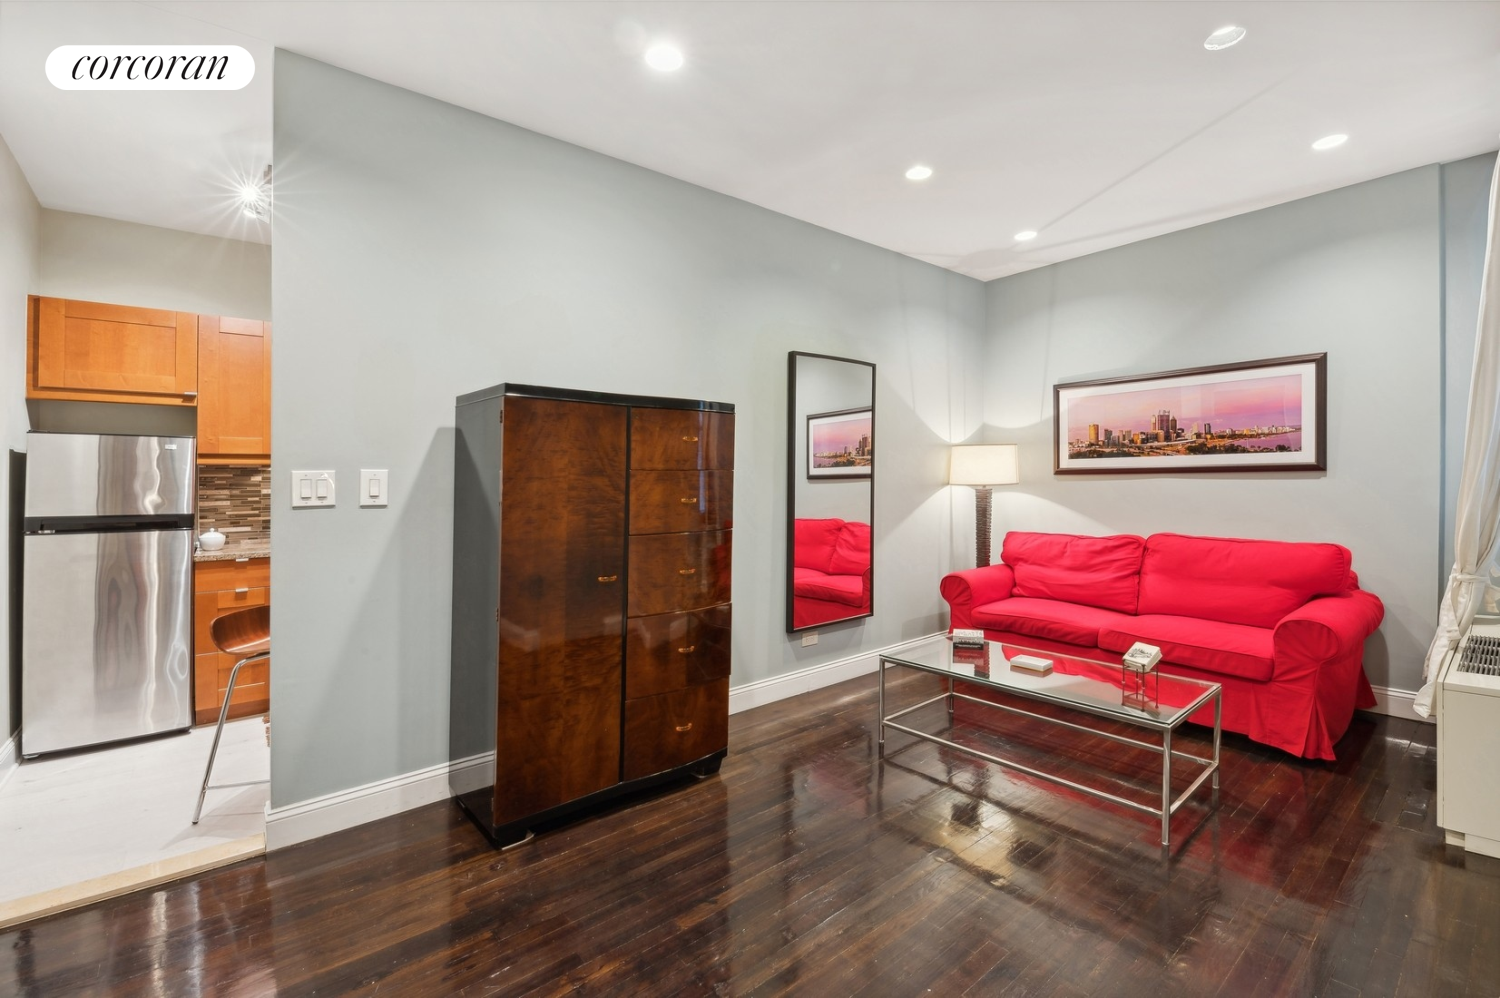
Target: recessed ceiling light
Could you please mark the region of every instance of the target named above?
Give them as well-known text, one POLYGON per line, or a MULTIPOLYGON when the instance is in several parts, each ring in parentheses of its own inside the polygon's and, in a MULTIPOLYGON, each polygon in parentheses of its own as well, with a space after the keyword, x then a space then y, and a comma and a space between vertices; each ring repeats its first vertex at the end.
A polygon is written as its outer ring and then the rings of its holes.
POLYGON ((1348 135, 1340 133, 1326 136, 1312 143, 1312 149, 1322 151, 1332 149, 1342 145, 1348 140, 1348 135))
POLYGON ((240 205, 242 213, 248 217, 264 220, 268 219, 271 201, 271 167, 267 165, 259 181, 245 180, 238 183, 235 188, 236 195, 240 205))
POLYGON ((676 71, 681 68, 684 63, 683 53, 676 46, 666 42, 659 42, 649 47, 644 54, 645 61, 651 68, 664 72, 676 71))
POLYGON ((929 166, 917 164, 911 167, 905 173, 905 177, 910 180, 919 181, 930 178, 933 174, 933 170, 929 166))
POLYGON ((1015 234, 1014 239, 1019 242, 1024 242, 1032 240, 1036 238, 1038 234, 1035 230, 1025 230, 1015 234))
POLYGON ((1246 29, 1237 25, 1227 25, 1211 33, 1204 42, 1205 49, 1212 51, 1222 50, 1238 43, 1246 36, 1246 29))

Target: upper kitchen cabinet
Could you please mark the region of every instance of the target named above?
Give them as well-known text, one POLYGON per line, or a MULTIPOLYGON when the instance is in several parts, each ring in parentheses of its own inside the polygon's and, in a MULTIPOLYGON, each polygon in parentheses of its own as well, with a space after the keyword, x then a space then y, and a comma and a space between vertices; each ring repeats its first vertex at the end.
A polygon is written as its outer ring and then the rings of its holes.
POLYGON ((190 313, 33 296, 29 298, 27 398, 196 406, 198 387, 198 316, 190 313))
POLYGON ((199 458, 201 463, 268 463, 270 459, 270 324, 264 321, 200 315, 198 320, 198 422, 199 458))

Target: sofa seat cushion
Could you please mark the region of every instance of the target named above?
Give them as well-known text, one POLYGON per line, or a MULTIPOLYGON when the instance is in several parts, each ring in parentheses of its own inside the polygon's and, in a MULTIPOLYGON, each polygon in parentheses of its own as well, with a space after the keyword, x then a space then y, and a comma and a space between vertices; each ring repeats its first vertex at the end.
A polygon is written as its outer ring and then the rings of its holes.
POLYGON ((978 627, 1062 642, 1092 648, 1097 647, 1101 628, 1127 626, 1133 617, 1106 609, 1054 600, 1025 597, 1014 597, 973 608, 971 620, 978 627))
POLYGON ((1101 628, 1098 647, 1108 651, 1123 653, 1138 641, 1160 647, 1164 662, 1255 681, 1268 681, 1273 674, 1273 629, 1169 615, 1152 614, 1129 618, 1120 624, 1101 628))
POLYGON ((864 605, 864 580, 862 575, 829 575, 813 569, 794 568, 793 590, 796 597, 833 601, 857 607, 864 605))
POLYGON ((1139 613, 1188 616, 1213 621, 1267 628, 1275 626, 1283 617, 1317 597, 1337 595, 1348 590, 1351 581, 1349 549, 1333 543, 1306 543, 1188 536, 1162 533, 1147 538, 1140 579, 1139 613))
POLYGON ((1016 574, 1015 596, 1057 600, 1126 613, 1136 613, 1141 561, 1145 540, 1133 535, 1099 537, 1045 533, 1009 532, 1003 542, 1002 559, 1016 574))

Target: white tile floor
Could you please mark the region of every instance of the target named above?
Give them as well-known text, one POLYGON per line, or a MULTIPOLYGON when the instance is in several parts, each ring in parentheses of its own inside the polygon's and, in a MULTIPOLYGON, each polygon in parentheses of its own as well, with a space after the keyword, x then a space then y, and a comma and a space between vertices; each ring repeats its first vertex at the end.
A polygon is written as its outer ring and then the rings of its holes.
MULTIPOLYGON (((168 866, 200 851, 206 858, 235 852, 228 846, 260 836, 262 850, 268 785, 210 791, 199 826, 190 823, 214 728, 201 727, 184 734, 170 735, 117 747, 23 762, 0 787, 0 913, 11 902, 167 862, 168 866)), ((254 717, 227 723, 212 782, 228 783, 267 778, 270 759, 264 718, 254 717)))

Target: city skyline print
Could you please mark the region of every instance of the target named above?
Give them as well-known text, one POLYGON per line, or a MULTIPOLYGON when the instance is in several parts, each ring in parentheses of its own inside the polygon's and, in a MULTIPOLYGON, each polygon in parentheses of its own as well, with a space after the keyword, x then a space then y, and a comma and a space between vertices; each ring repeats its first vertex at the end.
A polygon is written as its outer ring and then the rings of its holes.
POLYGON ((807 475, 809 479, 842 479, 871 477, 873 466, 873 411, 870 407, 811 415, 807 416, 807 475))
POLYGON ((1326 470, 1326 353, 1142 375, 1059 384, 1054 387, 1054 473, 1059 474, 1131 473, 1140 474, 1229 471, 1326 470))

